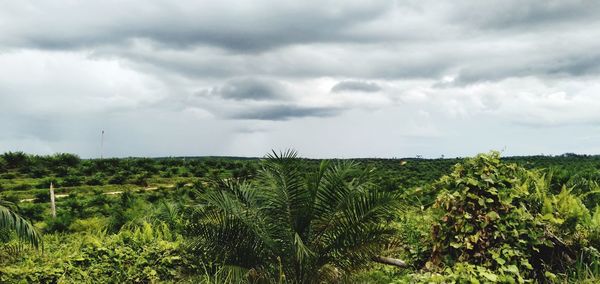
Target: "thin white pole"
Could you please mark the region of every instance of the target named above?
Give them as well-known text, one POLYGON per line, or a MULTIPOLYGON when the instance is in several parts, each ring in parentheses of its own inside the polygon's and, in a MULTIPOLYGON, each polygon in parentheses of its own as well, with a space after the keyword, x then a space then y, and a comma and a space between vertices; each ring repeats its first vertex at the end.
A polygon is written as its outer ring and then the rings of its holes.
POLYGON ((52 217, 55 218, 56 218, 56 212, 55 197, 53 185, 53 184, 51 181, 50 188, 50 195, 51 207, 52 217))
POLYGON ((104 130, 102 130, 101 135, 101 149, 100 158, 103 159, 103 152, 104 136, 104 130))

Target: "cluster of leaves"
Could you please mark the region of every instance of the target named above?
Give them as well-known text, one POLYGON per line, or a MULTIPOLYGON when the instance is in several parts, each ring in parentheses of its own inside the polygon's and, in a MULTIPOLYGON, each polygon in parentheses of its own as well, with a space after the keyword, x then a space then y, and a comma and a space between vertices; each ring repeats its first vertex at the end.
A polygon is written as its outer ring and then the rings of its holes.
POLYGON ((528 171, 515 164, 502 163, 497 152, 486 155, 480 155, 455 166, 451 174, 443 177, 434 185, 440 192, 431 212, 440 220, 432 228, 433 247, 431 256, 425 268, 431 272, 417 276, 421 281, 446 282, 476 281, 510 283, 517 282, 521 283, 536 280, 550 280, 556 278, 555 272, 563 272, 575 253, 581 249, 582 239, 586 239, 587 233, 583 233, 583 237, 578 237, 576 231, 585 229, 589 230, 590 214, 580 198, 564 188, 558 195, 551 194, 548 181, 538 173, 528 171))
POLYGON ((11 257, 6 256, 0 263, 0 283, 86 283, 90 282, 101 283, 153 283, 161 281, 173 281, 186 277, 187 262, 183 257, 182 240, 171 232, 166 225, 152 225, 145 222, 142 226, 122 231, 118 234, 110 235, 100 231, 87 234, 66 235, 62 234, 45 235, 46 250, 44 254, 34 252, 11 257))
POLYGON ((41 236, 36 228, 27 220, 15 212, 16 206, 12 203, 0 199, 0 244, 8 241, 13 234, 21 241, 23 240, 30 244, 34 247, 37 248, 41 246, 41 236))
POLYGON ((267 157, 258 182, 253 184, 235 181, 219 182, 204 193, 190 221, 189 232, 196 237, 194 242, 196 253, 202 257, 209 257, 208 261, 217 262, 246 269, 248 278, 268 280, 279 279, 294 283, 332 282, 340 279, 344 274, 352 272, 370 262, 372 257, 381 251, 393 232, 390 215, 397 210, 397 198, 394 194, 378 190, 369 180, 369 172, 359 168, 352 161, 333 164, 324 161, 315 172, 302 172, 303 161, 297 158, 295 152, 289 151, 280 155, 275 153, 267 157))

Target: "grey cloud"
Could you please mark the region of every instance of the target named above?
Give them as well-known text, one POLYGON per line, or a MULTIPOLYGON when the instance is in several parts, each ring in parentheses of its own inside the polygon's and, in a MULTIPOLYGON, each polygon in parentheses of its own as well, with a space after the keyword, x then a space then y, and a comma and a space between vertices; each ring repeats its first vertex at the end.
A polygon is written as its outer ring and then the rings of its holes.
POLYGON ((259 52, 289 44, 336 41, 362 41, 370 38, 349 33, 356 24, 371 21, 387 11, 392 3, 385 1, 349 1, 341 3, 337 1, 303 1, 302 4, 291 2, 254 1, 250 2, 226 1, 208 3, 204 1, 183 3, 135 1, 126 3, 119 1, 104 1, 95 3, 76 3, 67 6, 56 3, 38 3, 30 9, 17 5, 10 5, 4 9, 4 16, 0 11, 0 17, 10 19, 0 31, 4 32, 4 42, 14 46, 24 46, 48 49, 86 48, 92 46, 118 44, 123 44, 133 39, 144 38, 158 43, 167 48, 186 48, 198 45, 210 45, 240 52, 259 52))
POLYGON ((556 1, 534 0, 524 1, 512 0, 499 2, 491 1, 463 1, 458 3, 454 2, 451 5, 450 20, 457 23, 466 24, 475 29, 490 29, 494 30, 521 29, 532 29, 545 28, 549 25, 560 25, 579 22, 595 15, 600 12, 600 3, 593 1, 578 0, 574 1, 556 1))
POLYGON ((236 100, 273 100, 282 98, 284 90, 283 86, 277 82, 273 80, 250 78, 245 78, 241 79, 235 79, 229 81, 222 86, 213 89, 211 93, 221 96, 222 98, 236 100))
POLYGON ((173 51, 155 50, 151 51, 134 49, 130 50, 99 50, 94 55, 98 57, 110 57, 115 53, 128 62, 132 67, 144 72, 156 73, 161 76, 177 74, 191 79, 208 78, 227 78, 251 75, 265 77, 291 78, 340 77, 348 77, 370 79, 425 78, 438 77, 455 64, 452 52, 445 50, 417 50, 405 47, 402 53, 377 47, 367 47, 360 45, 344 45, 344 49, 334 48, 327 44, 316 44, 308 46, 281 48, 267 53, 244 55, 233 55, 214 49, 201 49, 182 51, 173 51))
POLYGON ((331 92, 355 91, 360 92, 377 92, 381 90, 381 87, 377 84, 372 82, 360 81, 354 81, 351 80, 347 81, 338 82, 338 83, 332 87, 331 92))
POLYGON ((340 113, 342 111, 338 108, 324 107, 313 107, 289 105, 275 105, 269 106, 259 107, 243 111, 230 116, 230 118, 237 119, 262 120, 279 121, 284 121, 292 119, 307 117, 327 117, 334 116, 340 113))
POLYGON ((473 65, 463 68, 458 74, 458 76, 452 85, 465 85, 487 81, 497 81, 509 78, 526 77, 530 76, 545 77, 573 77, 595 75, 600 74, 600 54, 595 54, 593 50, 588 53, 583 53, 571 54, 563 56, 557 56, 551 60, 543 56, 532 59, 523 58, 523 62, 530 61, 527 63, 519 64, 515 62, 491 59, 484 65, 473 65))
MULTIPOLYGON (((235 13, 218 5, 205 8, 215 13, 202 18, 205 12, 198 6, 191 5, 188 11, 181 11, 168 4, 150 5, 150 15, 136 20, 117 18, 115 22, 128 23, 123 25, 95 24, 102 29, 99 34, 83 33, 102 42, 82 41, 93 46, 95 55, 114 56, 143 72, 155 73, 160 76, 177 74, 191 79, 254 76, 289 78, 346 77, 367 80, 385 79, 389 80, 418 78, 437 79, 446 75, 457 76, 456 84, 469 84, 482 81, 497 81, 512 77, 535 76, 580 76, 599 72, 585 58, 577 59, 584 54, 592 58, 599 54, 600 46, 591 38, 600 37, 600 21, 596 21, 593 16, 600 6, 587 1, 561 2, 537 1, 505 1, 499 4, 491 1, 465 1, 433 7, 434 2, 403 3, 392 6, 382 3, 367 4, 326 2, 322 8, 316 8, 317 2, 308 2, 301 5, 278 4, 268 9, 261 9, 266 2, 257 2, 254 7, 241 7, 235 13), (584 34, 578 26, 564 25, 581 22, 590 28, 584 34), (224 24, 223 19, 236 18, 233 24, 224 24), (566 43, 577 43, 575 52, 571 46, 562 46, 566 43), (533 32, 527 29, 540 26, 542 31, 533 32), (110 35, 116 36, 111 42, 110 35)), ((75 30, 72 40, 68 34, 58 40, 75 43, 81 31, 75 30)), ((56 33, 46 33, 32 38, 43 39, 56 33)))

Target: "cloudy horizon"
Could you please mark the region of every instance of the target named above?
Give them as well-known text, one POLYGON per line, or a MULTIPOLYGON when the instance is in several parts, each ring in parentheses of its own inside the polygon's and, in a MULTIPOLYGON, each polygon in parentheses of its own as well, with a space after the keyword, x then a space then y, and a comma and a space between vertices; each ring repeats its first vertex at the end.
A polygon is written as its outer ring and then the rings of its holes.
POLYGON ((507 155, 528 155, 573 153, 600 154, 600 17, 600 2, 583 1, 221 1, 2 1, 0 16, 0 151, 23 151, 36 154, 70 152, 89 159, 100 155, 100 131, 105 130, 104 156, 261 156, 273 149, 295 148, 303 156, 319 158, 378 157, 448 157, 467 156, 496 149, 507 155))

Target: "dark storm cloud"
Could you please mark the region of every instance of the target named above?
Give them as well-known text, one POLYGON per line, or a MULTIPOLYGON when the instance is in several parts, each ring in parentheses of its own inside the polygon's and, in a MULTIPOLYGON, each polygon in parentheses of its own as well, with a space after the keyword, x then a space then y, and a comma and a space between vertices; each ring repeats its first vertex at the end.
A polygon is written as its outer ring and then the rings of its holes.
POLYGON ((460 82, 496 81, 511 77, 596 74, 597 70, 584 62, 564 63, 565 59, 574 60, 568 48, 553 52, 539 52, 566 43, 575 43, 592 57, 599 54, 600 47, 589 39, 599 36, 600 21, 593 15, 600 13, 600 2, 588 1, 461 1, 449 3, 434 1, 403 2, 375 1, 313 1, 291 2, 283 1, 187 2, 137 2, 105 1, 62 5, 57 2, 40 2, 33 5, 8 4, 0 13, 3 23, 0 27, 0 43, 5 48, 33 48, 55 50, 90 50, 92 54, 126 61, 143 72, 155 73, 159 76, 176 74, 192 78, 224 78, 254 76, 296 77, 311 78, 323 76, 374 79, 439 78, 450 73, 461 78, 460 82))
POLYGON ((377 84, 372 82, 360 81, 343 81, 338 83, 332 87, 331 92, 355 91, 360 92, 377 92, 381 90, 381 87, 377 84))
POLYGON ((281 99, 283 96, 284 88, 277 82, 278 81, 252 78, 244 78, 240 79, 236 79, 229 81, 222 86, 213 89, 212 93, 220 96, 225 99, 240 100, 270 100, 281 99))
POLYGON ((583 0, 565 1, 554 1, 540 0, 520 1, 516 0, 500 1, 483 0, 485 1, 469 1, 453 2, 450 17, 451 21, 469 25, 476 29, 501 30, 512 29, 516 28, 521 29, 528 29, 547 28, 547 25, 561 25, 565 24, 590 21, 586 18, 596 16, 600 10, 600 2, 583 0))
POLYGON ((509 78, 536 76, 547 78, 556 77, 574 77, 595 75, 600 74, 600 52, 591 51, 562 56, 558 56, 550 61, 546 57, 542 56, 534 59, 530 58, 528 64, 521 64, 492 59, 486 65, 473 65, 463 68, 454 82, 455 85, 464 85, 486 81, 497 81, 509 78))
POLYGON ((272 106, 266 106, 253 108, 230 116, 230 118, 237 119, 262 120, 279 121, 283 121, 296 118, 313 117, 330 117, 339 114, 341 110, 337 108, 323 107, 313 107, 289 105, 276 105, 272 106))
POLYGON ((350 32, 355 25, 375 19, 392 7, 388 1, 372 1, 368 2, 352 1, 345 2, 331 1, 280 2, 262 1, 222 1, 218 2, 192 1, 185 3, 134 1, 130 2, 112 1, 95 2, 65 4, 39 2, 30 6, 14 4, 4 8, 4 18, 10 19, 2 30, 5 34, 5 44, 52 49, 87 48, 101 45, 122 44, 133 39, 146 39, 156 42, 164 48, 187 48, 198 45, 210 45, 241 52, 257 52, 292 44, 318 42, 361 41, 368 37, 354 35, 350 32))
POLYGON ((516 76, 543 76, 560 74, 578 76, 597 72, 596 68, 583 62, 569 64, 560 61, 571 56, 567 47, 557 52, 539 52, 545 49, 568 42, 575 43, 592 56, 600 54, 598 44, 585 40, 597 36, 600 22, 593 16, 600 12, 600 3, 592 1, 461 1, 449 3, 434 1, 403 2, 377 1, 309 1, 295 2, 281 1, 161 2, 112 1, 72 3, 68 5, 57 2, 39 2, 31 5, 7 4, 0 12, 3 24, 0 28, 0 44, 7 49, 30 48, 57 50, 87 50, 96 55, 117 58, 142 71, 162 76, 166 73, 182 75, 191 78, 226 78, 252 75, 311 78, 324 76, 372 79, 438 78, 453 72, 462 82, 493 81, 516 76), (531 28, 541 28, 543 33, 530 32, 531 28), (555 43, 554 38, 563 38, 555 43))

